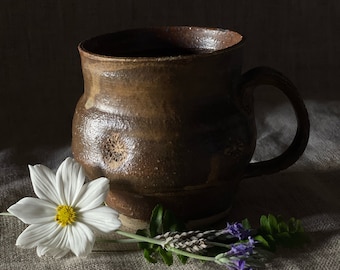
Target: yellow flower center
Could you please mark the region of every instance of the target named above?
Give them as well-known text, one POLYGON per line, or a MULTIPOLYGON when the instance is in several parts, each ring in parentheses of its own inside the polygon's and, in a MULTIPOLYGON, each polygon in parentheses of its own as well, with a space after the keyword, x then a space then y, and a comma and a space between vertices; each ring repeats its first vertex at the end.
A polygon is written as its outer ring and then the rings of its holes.
POLYGON ((55 221, 63 227, 64 227, 73 223, 76 219, 76 213, 73 207, 66 205, 59 205, 56 210, 57 212, 56 216, 55 217, 55 221))

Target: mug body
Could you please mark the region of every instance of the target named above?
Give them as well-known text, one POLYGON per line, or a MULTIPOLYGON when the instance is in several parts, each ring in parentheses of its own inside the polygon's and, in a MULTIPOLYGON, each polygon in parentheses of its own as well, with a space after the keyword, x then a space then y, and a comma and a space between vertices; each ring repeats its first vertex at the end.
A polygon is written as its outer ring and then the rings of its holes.
POLYGON ((84 83, 84 93, 77 105, 73 120, 72 147, 74 157, 84 168, 90 180, 105 175, 110 181, 110 190, 106 203, 127 218, 147 221, 155 204, 162 204, 184 220, 197 220, 220 216, 229 208, 238 184, 252 156, 255 146, 256 137, 253 117, 242 110, 235 98, 242 67, 242 36, 229 30, 194 27, 162 27, 160 28, 134 29, 100 36, 82 42, 79 46, 84 83))

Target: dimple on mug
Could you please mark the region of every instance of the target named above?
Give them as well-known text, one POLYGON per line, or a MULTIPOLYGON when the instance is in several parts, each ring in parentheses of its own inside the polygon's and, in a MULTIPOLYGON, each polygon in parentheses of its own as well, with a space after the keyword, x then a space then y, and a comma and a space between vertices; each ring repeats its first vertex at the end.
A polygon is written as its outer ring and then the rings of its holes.
POLYGON ((279 72, 267 67, 257 67, 242 75, 242 53, 244 38, 237 32, 221 29, 183 26, 179 27, 164 27, 127 30, 98 36, 81 42, 79 46, 84 83, 84 93, 77 104, 73 120, 72 139, 72 149, 74 157, 84 168, 90 180, 105 175, 110 181, 110 189, 106 203, 119 212, 124 224, 133 228, 148 220, 155 205, 161 204, 186 221, 210 223, 224 216, 230 207, 240 180, 249 177, 275 173, 288 167, 298 160, 307 145, 309 134, 309 124, 308 115, 302 99, 293 84, 279 72), (292 104, 297 120, 297 128, 294 140, 285 152, 272 160, 250 163, 256 144, 256 130, 253 109, 253 89, 260 85, 271 85, 282 91, 292 104))

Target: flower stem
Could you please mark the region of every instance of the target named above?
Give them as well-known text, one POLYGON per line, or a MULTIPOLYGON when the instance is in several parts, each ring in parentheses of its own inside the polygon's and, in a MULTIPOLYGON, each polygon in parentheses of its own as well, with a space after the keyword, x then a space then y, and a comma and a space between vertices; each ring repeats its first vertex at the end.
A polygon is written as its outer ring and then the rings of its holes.
POLYGON ((0 216, 15 216, 13 214, 6 212, 2 212, 1 211, 0 216))
POLYGON ((211 245, 217 247, 221 247, 230 249, 231 247, 231 245, 229 244, 227 244, 216 242, 207 241, 206 244, 211 245))
MULTIPOLYGON (((162 246, 164 246, 164 241, 159 240, 152 238, 150 238, 139 235, 132 233, 127 232, 119 230, 118 230, 114 232, 116 233, 123 236, 133 239, 137 240, 137 242, 145 242, 162 246)), ((119 243, 119 238, 118 241, 119 243)))
POLYGON ((140 240, 128 238, 120 239, 110 239, 98 238, 97 237, 96 242, 107 243, 125 243, 123 244, 137 243, 141 242, 140 240))
POLYGON ((211 257, 197 254, 193 253, 192 253, 175 248, 171 247, 166 247, 166 250, 170 251, 178 255, 182 255, 193 259, 197 259, 203 261, 215 261, 215 257, 211 257))

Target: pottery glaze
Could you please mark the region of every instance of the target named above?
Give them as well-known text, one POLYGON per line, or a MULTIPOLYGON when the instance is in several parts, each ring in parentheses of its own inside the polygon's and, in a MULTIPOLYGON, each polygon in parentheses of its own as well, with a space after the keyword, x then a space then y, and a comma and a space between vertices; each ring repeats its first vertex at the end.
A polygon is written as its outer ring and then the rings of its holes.
POLYGON ((90 180, 105 175, 110 181, 110 190, 106 203, 131 221, 147 221, 155 205, 160 203, 184 220, 214 220, 223 216, 230 207, 239 183, 242 178, 272 173, 287 168, 297 160, 303 152, 308 141, 309 127, 308 115, 302 100, 292 83, 280 73, 269 68, 256 68, 242 75, 242 49, 245 41, 240 34, 229 30, 194 27, 162 27, 158 28, 134 29, 99 36, 82 42, 79 46, 84 83, 84 93, 77 104, 73 120, 72 147, 74 157, 84 168, 90 180), (298 122, 297 134, 290 147, 280 156, 268 161, 250 163, 256 144, 256 131, 252 97, 253 89, 260 84, 273 85, 282 91, 292 103, 298 122))

